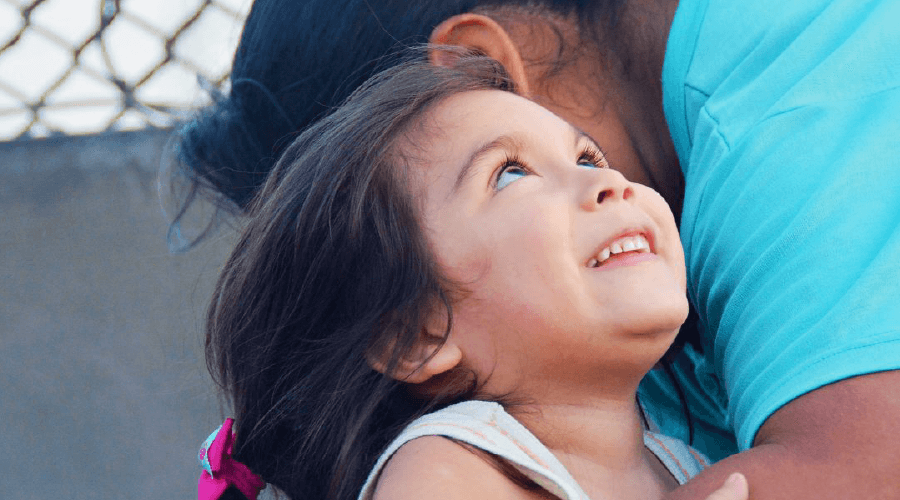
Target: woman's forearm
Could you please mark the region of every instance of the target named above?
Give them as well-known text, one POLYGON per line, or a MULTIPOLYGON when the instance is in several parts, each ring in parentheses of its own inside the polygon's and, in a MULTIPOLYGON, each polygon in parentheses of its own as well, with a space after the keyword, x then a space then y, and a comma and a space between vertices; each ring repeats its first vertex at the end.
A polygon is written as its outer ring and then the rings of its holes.
POLYGON ((767 420, 758 433, 753 448, 719 462, 671 494, 670 500, 695 500, 704 498, 721 485, 731 472, 743 472, 749 481, 751 500, 790 500, 864 498, 868 500, 896 498, 900 495, 900 371, 890 371, 856 377, 825 386, 795 399, 777 411, 767 420))

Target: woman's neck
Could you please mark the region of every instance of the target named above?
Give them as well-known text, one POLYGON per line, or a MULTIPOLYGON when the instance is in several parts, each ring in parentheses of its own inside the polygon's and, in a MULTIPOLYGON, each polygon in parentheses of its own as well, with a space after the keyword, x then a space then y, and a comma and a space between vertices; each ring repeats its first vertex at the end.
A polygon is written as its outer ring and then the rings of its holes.
POLYGON ((664 113, 663 100, 662 76, 668 38, 679 0, 629 0, 626 5, 615 39, 622 40, 615 49, 621 54, 621 60, 630 62, 621 69, 625 72, 611 77, 614 85, 618 87, 618 105, 629 132, 648 171, 652 187, 661 193, 669 204, 677 220, 680 216, 682 206, 683 186, 679 162, 664 113))

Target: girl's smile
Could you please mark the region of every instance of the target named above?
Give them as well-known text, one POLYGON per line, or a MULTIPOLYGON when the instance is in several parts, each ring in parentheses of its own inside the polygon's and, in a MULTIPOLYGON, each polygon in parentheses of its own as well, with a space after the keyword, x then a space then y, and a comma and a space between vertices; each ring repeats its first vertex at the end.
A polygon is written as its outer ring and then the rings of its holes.
POLYGON ((648 229, 640 229, 632 231, 627 231, 623 234, 614 238, 611 243, 606 245, 593 257, 587 262, 587 267, 594 268, 604 267, 604 269, 652 260, 657 258, 651 244, 652 236, 648 229))

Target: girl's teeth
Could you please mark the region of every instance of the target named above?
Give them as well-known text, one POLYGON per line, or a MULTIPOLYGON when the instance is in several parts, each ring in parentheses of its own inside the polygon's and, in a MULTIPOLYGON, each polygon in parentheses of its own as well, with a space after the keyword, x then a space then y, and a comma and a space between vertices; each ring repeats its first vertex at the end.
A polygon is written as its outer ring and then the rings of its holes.
POLYGON ((633 237, 627 237, 619 239, 608 247, 603 249, 598 256, 588 262, 588 267, 598 267, 612 255, 632 251, 649 252, 650 248, 649 243, 643 235, 638 235, 633 237))

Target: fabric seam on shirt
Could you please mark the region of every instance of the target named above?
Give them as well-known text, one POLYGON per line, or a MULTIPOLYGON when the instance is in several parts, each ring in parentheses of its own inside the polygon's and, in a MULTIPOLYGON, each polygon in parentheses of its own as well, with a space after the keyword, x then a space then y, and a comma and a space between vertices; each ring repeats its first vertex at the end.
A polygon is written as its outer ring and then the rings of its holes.
POLYGON ((698 461, 703 468, 709 467, 709 463, 698 453, 690 446, 688 446, 688 450, 691 455, 698 461))
POLYGON ((668 454, 670 458, 678 467, 681 473, 684 478, 690 478, 691 476, 680 462, 673 452, 669 449, 663 441, 656 436, 649 434, 647 435, 656 443, 668 454))

